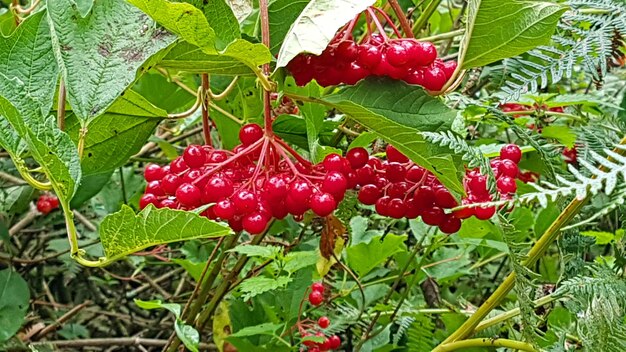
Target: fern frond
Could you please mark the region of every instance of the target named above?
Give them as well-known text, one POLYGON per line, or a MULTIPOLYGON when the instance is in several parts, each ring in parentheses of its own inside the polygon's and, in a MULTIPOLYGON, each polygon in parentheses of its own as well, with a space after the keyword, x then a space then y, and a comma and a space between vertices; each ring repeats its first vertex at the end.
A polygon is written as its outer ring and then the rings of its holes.
POLYGON ((394 345, 399 345, 399 342, 409 329, 415 320, 415 317, 411 316, 403 316, 399 318, 394 322, 398 325, 398 329, 394 335, 393 340, 394 345))
POLYGON ((408 350, 414 352, 430 352, 435 345, 434 340, 434 332, 435 326, 429 317, 422 315, 417 315, 415 319, 407 333, 408 340, 407 345, 408 350))

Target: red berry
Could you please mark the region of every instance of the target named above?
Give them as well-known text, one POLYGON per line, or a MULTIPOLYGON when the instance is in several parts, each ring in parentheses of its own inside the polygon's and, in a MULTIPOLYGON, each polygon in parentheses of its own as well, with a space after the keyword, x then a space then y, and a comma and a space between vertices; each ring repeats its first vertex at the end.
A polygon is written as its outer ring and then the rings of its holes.
POLYGON ((343 72, 343 82, 349 85, 353 85, 362 79, 366 78, 369 74, 369 71, 356 63, 353 62, 348 65, 343 72))
POLYGON ((437 56, 437 52, 435 47, 432 43, 428 42, 417 42, 417 52, 420 53, 413 58, 418 66, 427 66, 433 63, 437 56))
POLYGON ((318 216, 323 217, 331 214, 337 207, 337 203, 332 195, 328 193, 316 193, 311 196, 310 203, 311 210, 318 216))
POLYGON ((406 207, 404 201, 400 199, 396 198, 392 199, 391 199, 387 205, 387 215, 392 218, 399 219, 405 216, 406 207))
POLYGON ((258 200, 255 194, 247 190, 240 190, 233 195, 232 199, 233 203, 238 211, 242 213, 248 213, 256 209, 258 204, 258 200))
POLYGON ((339 59, 347 62, 351 62, 355 60, 359 55, 359 47, 355 42, 350 40, 346 40, 338 44, 336 51, 336 55, 339 59))
POLYGON ((248 146, 256 142, 262 138, 264 133, 262 127, 257 124, 247 124, 242 127, 239 132, 239 138, 244 146, 248 146))
POLYGON ((326 155, 326 156, 322 162, 322 163, 324 167, 327 171, 335 171, 342 172, 344 167, 343 160, 343 158, 339 155, 335 153, 333 153, 326 155))
POLYGON ((336 335, 334 335, 329 337, 329 345, 330 349, 338 349, 341 345, 341 339, 336 335))
POLYGON ((330 171, 325 177, 322 183, 321 189, 325 192, 332 194, 344 194, 347 188, 347 180, 345 176, 341 173, 336 171, 330 171))
POLYGON ((505 160, 502 160, 498 168, 502 176, 507 176, 511 177, 516 178, 519 172, 519 169, 516 163, 511 160, 507 159, 503 159, 505 160))
POLYGON ((288 198, 290 198, 294 201, 300 203, 306 207, 309 203, 310 198, 313 192, 311 187, 307 181, 301 180, 297 180, 292 182, 289 189, 288 198))
POLYGON ((318 291, 323 294, 325 289, 325 288, 322 282, 316 282, 311 285, 311 290, 314 291, 318 291))
POLYGON ((430 66, 424 70, 424 82, 423 86, 426 90, 433 91, 438 91, 442 89, 445 84, 447 80, 444 71, 440 68, 436 66, 430 66))
POLYGON ((458 206, 458 202, 450 192, 444 187, 438 187, 435 191, 435 204, 439 207, 446 209, 453 208, 458 206))
POLYGON ((421 204, 425 207, 429 207, 433 205, 436 199, 435 193, 433 189, 429 186, 421 186, 415 191, 414 196, 414 198, 417 203, 421 204))
POLYGON ((469 189, 468 190, 469 192, 479 194, 483 194, 487 192, 487 177, 483 175, 477 175, 468 179, 467 185, 469 189))
POLYGON ((50 203, 52 207, 52 209, 55 209, 59 207, 59 200, 56 196, 52 195, 48 195, 47 200, 50 203))
POLYGON ((392 161, 387 164, 385 170, 385 174, 387 179, 392 182, 399 182, 405 180, 406 174, 406 169, 404 165, 398 162, 392 161))
POLYGON ((183 158, 186 164, 191 168, 198 168, 203 166, 206 162, 206 153, 204 149, 200 146, 196 145, 189 145, 185 150, 183 154, 183 158))
POLYGON ((178 202, 173 199, 166 198, 166 199, 161 200, 160 204, 160 208, 164 208, 177 209, 179 204, 178 202))
POLYGON ((505 160, 510 160, 517 164, 518 163, 519 163, 522 157, 522 152, 520 148, 516 145, 514 144, 508 144, 501 148, 500 153, 500 159, 505 160))
POLYGON ((437 207, 433 207, 423 211, 422 216, 421 214, 423 222, 429 225, 433 226, 437 226, 441 224, 445 219, 445 214, 441 208, 437 207))
MULTIPOLYGON (((156 205, 158 201, 157 197, 155 195, 148 193, 149 194, 145 194, 140 198, 139 203, 139 207, 140 209, 144 209, 146 207, 150 204, 156 205)), ((45 214, 49 213, 52 210, 50 204, 46 200, 42 206, 43 209, 40 209, 40 206, 38 201, 37 207, 39 211, 45 214), (42 211, 46 209, 47 205, 51 209, 46 212, 42 211)))
MULTIPOLYGON (((53 210, 53 208, 49 201, 42 196, 43 197, 40 197, 36 203, 37 210, 43 214, 43 215, 47 215, 49 213, 53 210)), ((145 196, 145 195, 141 198, 140 203, 140 208, 143 209, 143 207, 148 206, 146 205, 151 203, 149 202, 145 203, 142 208, 142 201, 145 196)), ((154 198, 155 199, 154 195, 150 195, 151 197, 150 199, 154 198)))
POLYGON ((389 204, 391 200, 391 197, 387 196, 383 196, 376 201, 375 205, 375 209, 377 213, 383 216, 387 216, 388 214, 388 210, 389 204))
POLYGON ((393 146, 389 144, 388 146, 387 144, 386 150, 387 160, 390 162, 394 162, 405 163, 409 161, 408 157, 407 157, 399 151, 393 146))
POLYGON ((166 194, 161 186, 160 181, 152 181, 148 183, 146 187, 145 193, 150 193, 155 195, 156 196, 162 196, 166 194))
POLYGON ((256 211, 252 213, 247 215, 243 217, 242 222, 243 229, 250 233, 254 235, 262 233, 268 225, 268 219, 256 211))
POLYGON ((239 217, 236 216, 228 220, 228 224, 231 229, 236 232, 239 232, 243 230, 242 219, 239 217))
POLYGON ((176 198, 182 205, 190 207, 197 207, 201 205, 202 197, 202 193, 199 188, 192 184, 186 183, 181 184, 176 191, 176 198))
POLYGON ((405 81, 410 84, 424 86, 425 82, 424 69, 412 69, 408 70, 404 78, 405 81))
POLYGON ((444 62, 442 68, 445 74, 447 80, 451 78, 453 74, 457 67, 457 62, 452 60, 450 61, 448 61, 444 62))
POLYGON ((356 178, 357 182, 359 185, 363 185, 374 184, 376 181, 376 174, 373 167, 369 165, 366 165, 356 170, 356 178))
POLYGON ((406 174, 406 179, 409 181, 417 183, 417 182, 421 181, 425 173, 424 169, 416 165, 412 165, 414 166, 410 167, 406 174))
POLYGON ((229 220, 230 219, 235 215, 236 211, 234 204, 229 200, 228 199, 224 199, 220 201, 212 208, 214 208, 214 212, 217 217, 225 220, 229 220))
POLYGON ((369 159, 369 155, 366 149, 361 147, 356 147, 349 150, 346 154, 347 159, 355 170, 364 167, 367 163, 369 159))
POLYGON ((388 61, 392 65, 398 67, 402 67, 409 61, 409 57, 407 51, 403 45, 399 43, 392 43, 387 49, 385 53, 388 61))
POLYGON ((160 180, 164 177, 166 173, 161 166, 151 163, 147 165, 146 166, 144 170, 144 176, 145 180, 149 182, 152 181, 156 181, 160 180))
POLYGON ((440 231, 447 234, 451 234, 455 233, 459 231, 461 227, 461 220, 455 216, 451 214, 447 214, 444 220, 439 226, 440 231))
POLYGON ((402 199, 406 198, 407 192, 410 187, 408 183, 402 181, 400 182, 396 182, 391 184, 386 190, 386 195, 392 198, 402 199))
POLYGON ((379 47, 366 44, 360 47, 358 52, 357 63, 362 67, 369 69, 373 69, 381 62, 382 53, 379 47))
POLYGON ((330 321, 328 317, 324 316, 323 316, 319 318, 317 323, 319 327, 324 329, 328 327, 330 325, 330 321))
POLYGON ((179 186, 183 183, 181 178, 174 174, 167 174, 161 181, 161 187, 165 192, 168 195, 174 195, 179 186))
POLYGON ((517 190, 517 185, 514 178, 507 176, 501 176, 497 181, 497 187, 500 192, 506 194, 511 193, 515 193, 517 190))
POLYGON ((479 206, 474 208, 474 214, 478 219, 483 220, 487 220, 489 219, 495 214, 496 208, 492 206, 491 207, 483 206, 479 206))
POLYGON ((212 203, 231 196, 234 190, 234 186, 231 180, 225 177, 213 176, 209 180, 204 187, 204 200, 208 203, 212 203))
POLYGON ((170 172, 173 174, 179 174, 183 172, 188 169, 188 166, 182 157, 179 156, 170 163, 170 172))
POLYGON ((323 301, 324 300, 323 295, 321 292, 317 291, 312 291, 309 295, 309 301, 312 305, 317 306, 319 306, 323 301))
POLYGON ((269 199, 275 200, 279 200, 284 199, 289 191, 289 185, 284 177, 278 176, 273 176, 266 180, 265 186, 265 190, 269 199))

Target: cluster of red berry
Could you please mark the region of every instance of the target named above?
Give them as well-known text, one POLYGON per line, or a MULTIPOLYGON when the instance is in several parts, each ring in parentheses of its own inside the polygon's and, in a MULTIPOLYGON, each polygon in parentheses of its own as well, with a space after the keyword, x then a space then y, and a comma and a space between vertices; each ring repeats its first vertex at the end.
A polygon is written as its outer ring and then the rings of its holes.
MULTIPOLYGON (((320 329, 325 329, 329 327, 330 323, 330 319, 326 316, 322 316, 315 322, 308 320, 298 322, 297 325, 300 335, 303 338, 315 336, 323 339, 322 343, 311 340, 305 340, 301 343, 307 347, 308 352, 315 352, 335 350, 341 346, 341 340, 339 336, 335 335, 328 336, 320 329)), ((316 282, 311 285, 308 299, 311 304, 318 307, 324 300, 324 285, 320 282, 316 282)))
POLYGON ((40 195, 36 203, 37 210, 44 215, 46 215, 59 207, 59 201, 57 197, 51 194, 45 193, 40 195))
MULTIPOLYGON (((364 165, 356 170, 356 182, 360 187, 357 199, 365 205, 375 205, 376 212, 381 215, 399 219, 405 217, 409 219, 421 217, 425 224, 438 227, 443 233, 456 233, 461 227, 461 220, 474 215, 480 219, 489 219, 495 212, 495 207, 481 207, 465 208, 452 212, 447 210, 457 207, 459 204, 452 194, 437 179, 432 173, 414 163, 392 146, 388 145, 386 149, 387 161, 382 161, 376 158, 368 158, 364 165)), ((492 166, 498 178, 498 188, 503 197, 508 197, 516 191, 515 178, 518 172, 517 163, 521 157, 521 151, 516 145, 508 145, 501 150, 501 160, 492 160, 492 166), (516 156, 508 155, 516 152, 516 156)), ((466 204, 491 201, 492 197, 487 190, 487 178, 475 169, 467 172, 465 187, 469 195, 462 203, 466 204)), ((362 147, 349 150, 347 157, 354 154, 367 156, 367 152, 362 147)))
POLYGON ((234 231, 245 230, 254 235, 264 231, 272 218, 281 219, 290 214, 299 219, 309 209, 319 216, 327 216, 333 212, 349 187, 347 174, 351 169, 348 162, 337 164, 333 160, 314 165, 304 159, 281 139, 272 134, 265 133, 258 124, 249 124, 242 127, 239 136, 241 143, 231 151, 215 149, 209 146, 189 145, 182 155, 163 168, 154 164, 147 165, 144 176, 148 183, 140 202, 140 209, 152 204, 158 208, 165 207, 176 209, 194 209, 206 204, 213 204, 202 213, 209 218, 227 221, 234 231))
POLYGON ((293 76, 297 84, 302 86, 315 79, 320 86, 330 86, 344 83, 350 85, 354 85, 360 80, 371 75, 378 76, 386 76, 413 84, 422 85, 426 90, 436 91, 441 90, 456 68, 457 63, 453 61, 444 62, 437 58, 437 52, 435 47, 431 42, 419 41, 413 38, 403 38, 383 11, 374 7, 366 10, 370 15, 367 20, 372 19, 378 28, 379 33, 369 33, 363 42, 358 43, 353 40, 351 31, 358 16, 347 27, 336 35, 320 56, 305 54, 298 55, 286 66, 293 76), (383 14, 397 34, 398 39, 389 39, 377 19, 375 10, 383 14))

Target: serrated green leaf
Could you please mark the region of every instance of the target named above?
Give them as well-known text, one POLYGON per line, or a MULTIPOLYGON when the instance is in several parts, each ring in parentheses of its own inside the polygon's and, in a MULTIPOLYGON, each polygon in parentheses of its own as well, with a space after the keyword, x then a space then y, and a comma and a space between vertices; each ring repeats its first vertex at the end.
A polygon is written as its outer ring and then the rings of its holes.
POLYGON ((294 273, 299 270, 308 266, 316 265, 319 255, 316 251, 306 251, 304 252, 291 252, 285 256, 283 260, 285 264, 284 263, 283 269, 289 273, 294 273))
POLYGON ((576 140, 576 134, 569 126, 550 125, 542 128, 541 135, 545 138, 551 138, 555 139, 560 143, 564 145, 569 148, 573 147, 576 140))
POLYGON ((191 212, 168 209, 159 209, 149 206, 136 215, 129 206, 123 206, 120 211, 109 215, 102 220, 100 227, 100 237, 106 258, 108 262, 118 259, 151 246, 180 241, 201 238, 212 238, 224 236, 231 232, 230 228, 219 224, 191 212))
POLYGON ((241 36, 239 24, 232 10, 224 0, 185 0, 202 11, 210 26, 214 31, 216 35, 216 47, 220 49, 224 48, 230 43, 236 39, 241 38, 241 36))
POLYGON ((172 48, 158 64, 165 68, 195 73, 207 73, 217 75, 242 76, 250 76, 255 73, 247 66, 239 61, 227 56, 215 55, 210 55, 203 52, 200 48, 185 41, 181 41, 172 48))
POLYGON ((282 248, 277 246, 273 246, 245 245, 240 245, 228 251, 239 253, 246 255, 250 257, 260 257, 264 259, 274 259, 282 252, 282 248))
MULTIPOLYGON (((160 121, 167 116, 167 112, 154 106, 136 92, 128 90, 103 114, 93 119, 88 128, 81 163, 84 175, 89 175, 108 172, 125 164, 131 156, 137 153, 149 138, 160 121)), ((67 133, 77 142, 81 127, 80 122, 73 112, 68 112, 66 123, 67 133)))
POLYGON ((366 243, 362 242, 347 249, 347 255, 349 266, 354 269, 359 276, 362 277, 391 256, 396 253, 406 250, 404 243, 406 236, 400 236, 388 233, 385 237, 379 236, 372 238, 370 242, 366 243))
POLYGON ((282 324, 268 323, 265 323, 253 326, 248 326, 244 328, 239 330, 229 336, 236 337, 245 337, 259 335, 274 335, 275 331, 282 327, 282 324))
POLYGON ((285 37, 292 25, 311 0, 276 0, 271 2, 268 9, 270 32, 271 53, 275 55, 278 53, 285 37))
POLYGON ((258 277, 253 277, 248 279, 244 281, 240 284, 240 289, 243 294, 243 299, 248 300, 256 296, 266 292, 275 290, 286 286, 292 279, 291 277, 283 276, 279 276, 278 278, 258 277))
POLYGON ((19 274, 11 269, 0 270, 0 342, 6 341, 18 331, 24 321, 25 316, 29 305, 30 293, 27 283, 19 274))
POLYGON ((286 35, 278 55, 277 67, 283 67, 297 55, 303 52, 313 53, 317 55, 321 54, 338 30, 352 19, 359 13, 376 2, 375 0, 311 0, 297 18, 286 35))
POLYGON ((77 116, 81 119, 89 120, 103 113, 115 100, 136 78, 136 72, 141 65, 155 54, 175 41, 174 36, 156 27, 153 21, 140 11, 123 0, 105 0, 95 2, 86 18, 82 18, 75 4, 70 0, 47 0, 49 24, 52 30, 53 48, 67 91, 67 98, 77 116))
POLYGON ((551 37, 562 14, 567 10, 563 5, 546 2, 528 1, 470 0, 468 8, 468 22, 466 28, 465 42, 466 50, 462 67, 466 69, 486 65, 502 59, 519 55, 540 45, 545 45, 549 43, 551 37))
POLYGON ((142 301, 144 300, 134 299, 135 304, 139 307, 143 309, 149 310, 156 309, 165 309, 169 311, 174 314, 176 318, 180 318, 181 308, 180 304, 172 303, 164 303, 160 300, 142 301))
POLYGON ((421 87, 408 85, 403 82, 393 80, 376 78, 370 78, 360 82, 356 86, 347 88, 339 93, 324 97, 321 101, 347 114, 370 131, 375 133, 381 138, 390 143, 418 164, 429 170, 448 188, 460 194, 464 194, 464 189, 460 181, 461 174, 448 150, 426 142, 419 131, 445 130, 451 123, 456 113, 446 107, 436 98, 428 96, 421 87))

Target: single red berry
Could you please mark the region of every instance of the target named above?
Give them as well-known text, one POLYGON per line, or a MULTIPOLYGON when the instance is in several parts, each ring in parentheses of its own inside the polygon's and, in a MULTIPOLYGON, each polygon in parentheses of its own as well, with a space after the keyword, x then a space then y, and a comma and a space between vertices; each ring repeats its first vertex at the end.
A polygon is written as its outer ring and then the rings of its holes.
POLYGON ((451 214, 447 214, 444 220, 439 226, 440 231, 447 234, 451 234, 455 233, 459 231, 461 227, 461 221, 458 217, 454 216, 451 214))
POLYGON ((228 224, 231 229, 236 232, 239 232, 243 230, 242 220, 240 217, 236 216, 228 220, 228 224))
POLYGON ((234 204, 229 200, 228 199, 224 199, 220 201, 212 208, 214 208, 214 212, 217 217, 225 220, 229 220, 230 219, 235 215, 236 211, 234 204))
POLYGON ((240 190, 233 195, 232 200, 237 210, 242 213, 248 213, 256 209, 258 204, 258 200, 255 194, 247 190, 240 190))
POLYGON ((389 144, 388 146, 387 144, 386 150, 387 160, 390 162, 394 162, 405 163, 409 161, 408 157, 407 157, 399 151, 393 146, 389 144))
POLYGON ((147 165, 146 166, 144 170, 144 176, 145 180, 149 182, 152 181, 158 181, 162 179, 166 174, 162 167, 156 164, 152 163, 151 163, 147 165))
MULTIPOLYGON (((301 201, 296 199, 290 195, 285 198, 285 202, 284 202, 286 210, 291 214, 294 215, 294 221, 296 216, 300 216, 304 214, 308 210, 310 209, 309 206, 310 197, 305 200, 307 201, 301 201)), ((300 219, 295 221, 301 221, 300 219)))
POLYGON ((445 74, 446 78, 446 79, 450 79, 452 76, 457 67, 457 62, 452 60, 451 60, 443 63, 443 67, 442 68, 445 74))
POLYGON ((337 207, 337 203, 334 197, 329 193, 316 193, 311 196, 310 203, 311 210, 317 215, 321 217, 324 217, 331 214, 337 207))
MULTIPOLYGON (((50 203, 47 199, 42 196, 43 197, 40 197, 36 203, 37 210, 44 215, 46 215, 52 211, 53 209, 52 205, 50 203)), ((154 195, 150 195, 151 197, 150 199, 154 198, 155 199, 154 195)), ((140 199, 140 208, 142 203, 140 199)), ((148 202, 143 207, 147 206, 148 202)), ((141 198, 143 199, 145 196, 141 198)))
POLYGON ((373 69, 381 62, 382 53, 379 47, 366 44, 361 46, 360 46, 357 59, 357 63, 362 67, 369 69, 373 69))
POLYGON ((399 43, 392 43, 387 49, 385 53, 388 61, 392 66, 401 67, 408 63, 409 57, 407 51, 403 45, 399 43))
POLYGON ((407 170, 403 164, 398 162, 392 161, 387 164, 385 170, 385 174, 387 179, 392 182, 399 182, 405 180, 407 170))
POLYGON ((311 286, 311 290, 314 291, 318 291, 323 294, 325 290, 325 288, 322 282, 314 282, 311 286))
POLYGON ((409 181, 417 183, 417 182, 421 181, 425 173, 425 169, 422 168, 416 165, 412 165, 414 166, 410 167, 406 174, 406 179, 409 181))
POLYGON ((176 191, 181 184, 183 183, 181 178, 178 176, 174 174, 168 174, 160 181, 161 183, 161 187, 165 192, 168 195, 175 195, 176 191))
POLYGON ((374 169, 374 168, 369 165, 366 165, 362 167, 357 169, 355 173, 356 173, 356 180, 359 185, 364 186, 362 185, 374 184, 376 180, 376 175, 374 169))
POLYGON ((162 196, 166 194, 161 186, 160 181, 152 181, 147 184, 145 192, 146 193, 154 194, 156 196, 162 196))
POLYGON ((383 216, 388 216, 389 212, 388 213, 389 208, 389 204, 391 200, 391 197, 387 196, 383 196, 376 201, 375 205, 375 209, 377 213, 383 216))
MULTIPOLYGON (((158 201, 157 197, 155 195, 148 193, 149 194, 145 194, 140 198, 139 203, 139 207, 140 209, 144 209, 146 207, 150 204, 152 204, 156 205, 158 201)), ((42 209, 39 209, 39 201, 37 205, 38 209, 38 210, 45 214, 49 213, 52 210, 50 205, 48 204, 50 203, 46 201, 44 205, 47 204, 50 208, 51 209, 46 212, 42 211, 42 209)), ((46 209, 43 205, 42 208, 46 209)))
POLYGON ((439 226, 445 219, 445 214, 441 208, 437 207, 433 207, 423 211, 422 216, 421 214, 423 222, 429 225, 434 226, 439 226))
POLYGON ((516 178, 519 172, 519 169, 516 163, 511 160, 507 159, 503 159, 505 160, 502 160, 498 168, 502 176, 507 176, 511 177, 516 178))
POLYGON ((329 337, 329 341, 330 343, 329 345, 330 349, 338 349, 341 345, 341 340, 337 335, 333 335, 329 337))
POLYGON ((435 191, 435 204, 439 207, 446 209, 453 208, 458 206, 458 202, 450 192, 444 187, 437 187, 435 191))
POLYGON ((207 157, 205 150, 201 146, 197 145, 189 145, 185 150, 183 154, 183 158, 186 164, 191 168, 197 168, 202 167, 206 163, 207 157))
POLYGON ((327 171, 334 171, 343 172, 344 167, 343 162, 343 158, 339 155, 335 153, 331 153, 331 154, 326 155, 322 163, 324 167, 327 171))
POLYGON ((369 155, 366 149, 361 147, 356 147, 349 150, 346 154, 347 159, 355 170, 364 167, 367 163, 369 159, 369 155))
POLYGON ((217 163, 221 163, 227 160, 228 159, 228 155, 225 151, 221 150, 214 150, 208 157, 208 163, 212 163, 213 164, 217 163))
POLYGON ((328 317, 324 316, 323 316, 319 318, 317 323, 319 327, 324 329, 328 327, 330 325, 330 321, 328 317))
POLYGON ((160 208, 164 208, 177 209, 179 204, 176 200, 167 198, 160 201, 160 208))
POLYGON ((288 196, 288 198, 292 198, 293 201, 300 203, 307 207, 308 204, 313 191, 311 187, 307 181, 301 180, 294 180, 290 185, 288 196))
POLYGON ((247 215, 243 217, 242 222, 243 229, 250 233, 254 235, 262 233, 268 225, 268 219, 256 211, 252 213, 247 215))
POLYGON ((514 178, 507 176, 501 176, 497 181, 497 187, 500 192, 504 194, 513 193, 517 192, 517 185, 514 178))
POLYGON ((404 201, 400 199, 396 198, 390 200, 387 206, 387 215, 392 218, 397 219, 404 217, 406 211, 406 207, 404 201))
POLYGON ((427 66, 433 63, 437 56, 437 52, 435 46, 430 42, 418 42, 417 47, 419 54, 414 57, 415 63, 419 66, 427 66))
POLYGON ((508 144, 501 148, 500 153, 500 159, 505 160, 510 160, 514 162, 515 164, 519 163, 522 157, 522 152, 520 148, 516 145, 514 144, 508 144))
POLYGON ((354 41, 350 40, 346 40, 338 44, 336 51, 336 56, 341 60, 346 62, 350 62, 355 61, 359 54, 359 47, 354 41))
MULTIPOLYGON (((463 208, 455 211, 454 210, 453 215, 459 219, 465 219, 470 217, 475 214, 474 213, 474 208, 470 207, 466 207, 468 208, 463 208)), ((468 199, 463 199, 462 201, 462 205, 466 205, 471 204, 468 199)))
POLYGON ((176 198, 182 205, 190 207, 196 207, 201 205, 202 197, 202 193, 199 188, 192 184, 186 183, 181 184, 176 191, 176 198))
POLYGON ((421 204, 425 207, 429 207, 433 205, 436 199, 435 193, 432 187, 424 185, 421 186, 415 191, 414 196, 415 201, 421 204))
POLYGON ((470 177, 467 183, 468 189, 469 192, 479 194, 483 194, 487 192, 487 177, 483 175, 477 175, 473 177, 470 177))
POLYGON ((312 291, 309 295, 309 301, 312 305, 317 306, 319 306, 323 301, 324 300, 323 295, 321 292, 317 291, 312 291))
POLYGON ((243 145, 247 146, 252 144, 256 142, 262 138, 264 133, 262 127, 257 124, 251 124, 244 125, 240 130, 239 133, 239 138, 243 145))
POLYGON ((354 62, 352 62, 347 66, 343 72, 343 81, 345 84, 352 85, 356 84, 359 80, 366 78, 369 74, 371 72, 354 62))
POLYGON ((440 68, 436 66, 430 66, 424 70, 424 82, 423 86, 426 90, 433 91, 440 91, 445 84, 447 80, 444 71, 440 68))
POLYGON ((265 186, 265 190, 269 199, 276 200, 280 200, 284 199, 287 195, 289 191, 289 185, 284 177, 279 176, 275 175, 267 179, 265 186))
POLYGON ((58 208, 59 206, 59 200, 56 196, 52 195, 48 195, 47 200, 50 204, 51 205, 53 210, 58 208))
POLYGON ((332 171, 327 173, 323 181, 322 180, 322 185, 321 189, 325 192, 335 195, 336 194, 344 194, 347 188, 348 182, 345 176, 341 173, 337 171, 332 171))
POLYGON ((492 206, 491 207, 483 206, 479 206, 474 208, 474 214, 478 219, 483 220, 487 220, 489 219, 495 214, 496 208, 492 206))
POLYGON ((213 176, 209 180, 204 187, 204 198, 208 203, 212 203, 231 196, 234 190, 234 186, 231 180, 225 177, 213 176))
POLYGON ((187 170, 188 166, 184 160, 183 157, 179 156, 170 163, 170 172, 173 174, 179 174, 187 170))
POLYGON ((386 195, 392 198, 402 199, 406 198, 407 192, 410 187, 408 183, 402 181, 400 182, 396 182, 391 184, 386 190, 386 195))
POLYGON ((573 148, 564 148, 562 154, 565 162, 569 164, 576 164, 577 162, 577 151, 576 147, 571 147, 573 148))

